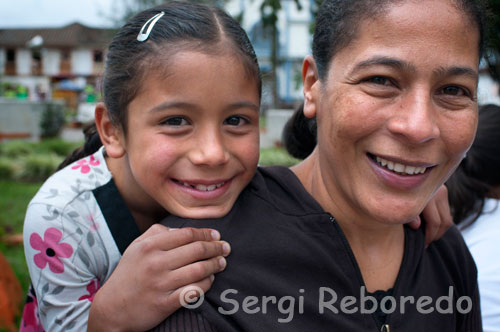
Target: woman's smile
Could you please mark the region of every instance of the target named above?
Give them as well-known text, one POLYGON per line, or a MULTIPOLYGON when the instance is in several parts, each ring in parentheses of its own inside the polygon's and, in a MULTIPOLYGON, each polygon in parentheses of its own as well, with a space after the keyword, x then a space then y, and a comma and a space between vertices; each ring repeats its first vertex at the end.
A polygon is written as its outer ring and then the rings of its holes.
POLYGON ((432 171, 435 165, 433 165, 426 163, 405 161, 400 159, 396 162, 394 158, 387 159, 367 153, 368 161, 373 170, 383 183, 394 188, 398 189, 406 190, 415 188, 421 185, 428 177, 432 171))

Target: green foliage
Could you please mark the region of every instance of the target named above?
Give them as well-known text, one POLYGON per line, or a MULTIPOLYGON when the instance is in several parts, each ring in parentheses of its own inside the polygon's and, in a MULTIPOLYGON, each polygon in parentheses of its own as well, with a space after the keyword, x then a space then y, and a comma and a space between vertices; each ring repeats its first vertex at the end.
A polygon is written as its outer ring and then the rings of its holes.
POLYGON ((33 144, 27 141, 23 140, 13 140, 0 144, 0 155, 5 157, 14 158, 25 156, 34 153, 33 144))
POLYGON ((15 171, 15 168, 13 164, 8 158, 0 157, 0 180, 12 179, 15 171))
POLYGON ((64 112, 61 105, 52 103, 48 103, 46 108, 42 115, 40 126, 42 131, 41 136, 45 138, 54 137, 58 136, 65 122, 65 117, 64 112))
POLYGON ((46 179, 55 172, 59 164, 62 162, 63 158, 52 153, 48 154, 34 154, 27 157, 24 161, 24 166, 19 176, 20 179, 28 181, 42 181, 46 179))
POLYGON ((500 0, 488 0, 488 3, 491 15, 490 20, 489 38, 487 48, 486 61, 488 65, 489 71, 493 78, 498 82, 500 82, 500 0))
POLYGON ((41 186, 41 182, 31 183, 27 183, 10 180, 0 180, 0 211, 3 211, 0 214, 0 232, 9 233, 21 233, 26 209, 29 202, 33 197, 41 186))
POLYGON ((284 148, 265 148, 260 150, 260 154, 259 165, 265 166, 274 165, 280 165, 289 167, 297 164, 300 160, 292 157, 288 154, 284 148))
POLYGON ((83 142, 70 142, 57 138, 53 138, 49 139, 45 139, 39 142, 36 146, 36 153, 54 153, 59 156, 66 157, 77 148, 83 145, 83 142))

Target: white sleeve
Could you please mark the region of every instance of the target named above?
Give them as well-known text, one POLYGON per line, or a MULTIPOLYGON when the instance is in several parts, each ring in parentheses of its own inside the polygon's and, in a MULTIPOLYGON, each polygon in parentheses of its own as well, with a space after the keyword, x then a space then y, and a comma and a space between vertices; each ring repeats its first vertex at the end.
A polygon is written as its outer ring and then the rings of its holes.
POLYGON ((38 301, 40 320, 45 330, 53 332, 66 331, 85 331, 87 327, 88 316, 93 296, 108 275, 109 257, 106 248, 92 217, 85 211, 75 209, 70 205, 60 208, 41 203, 31 203, 27 210, 23 232, 25 255, 31 279, 38 301))

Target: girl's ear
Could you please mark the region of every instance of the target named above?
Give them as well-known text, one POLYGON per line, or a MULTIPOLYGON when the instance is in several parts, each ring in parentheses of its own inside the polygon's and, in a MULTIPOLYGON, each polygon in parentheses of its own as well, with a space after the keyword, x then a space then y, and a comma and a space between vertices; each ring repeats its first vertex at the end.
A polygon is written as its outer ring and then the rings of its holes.
POLYGON ((310 55, 305 57, 303 64, 302 74, 304 97, 304 115, 308 118, 312 118, 316 116, 320 82, 318 78, 317 69, 314 58, 310 55))
POLYGON ((123 131, 112 123, 109 113, 104 103, 98 103, 95 110, 95 121, 96 125, 101 141, 105 147, 106 154, 112 158, 120 158, 126 153, 124 136, 123 131))

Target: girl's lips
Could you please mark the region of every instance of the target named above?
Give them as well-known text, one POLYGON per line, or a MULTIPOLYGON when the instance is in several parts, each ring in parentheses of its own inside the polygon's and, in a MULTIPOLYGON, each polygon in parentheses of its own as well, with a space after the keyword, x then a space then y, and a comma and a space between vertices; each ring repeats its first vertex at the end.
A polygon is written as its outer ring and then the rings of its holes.
POLYGON ((388 186, 400 189, 412 189, 417 187, 421 185, 426 179, 432 171, 433 167, 426 168, 424 173, 415 174, 411 175, 402 173, 397 173, 379 164, 371 155, 367 154, 367 158, 369 163, 371 167, 380 179, 388 186))
POLYGON ((188 181, 172 179, 170 181, 174 184, 176 188, 198 200, 210 200, 215 199, 223 195, 229 188, 232 182, 233 178, 226 180, 222 180, 208 181, 204 180, 188 181))

